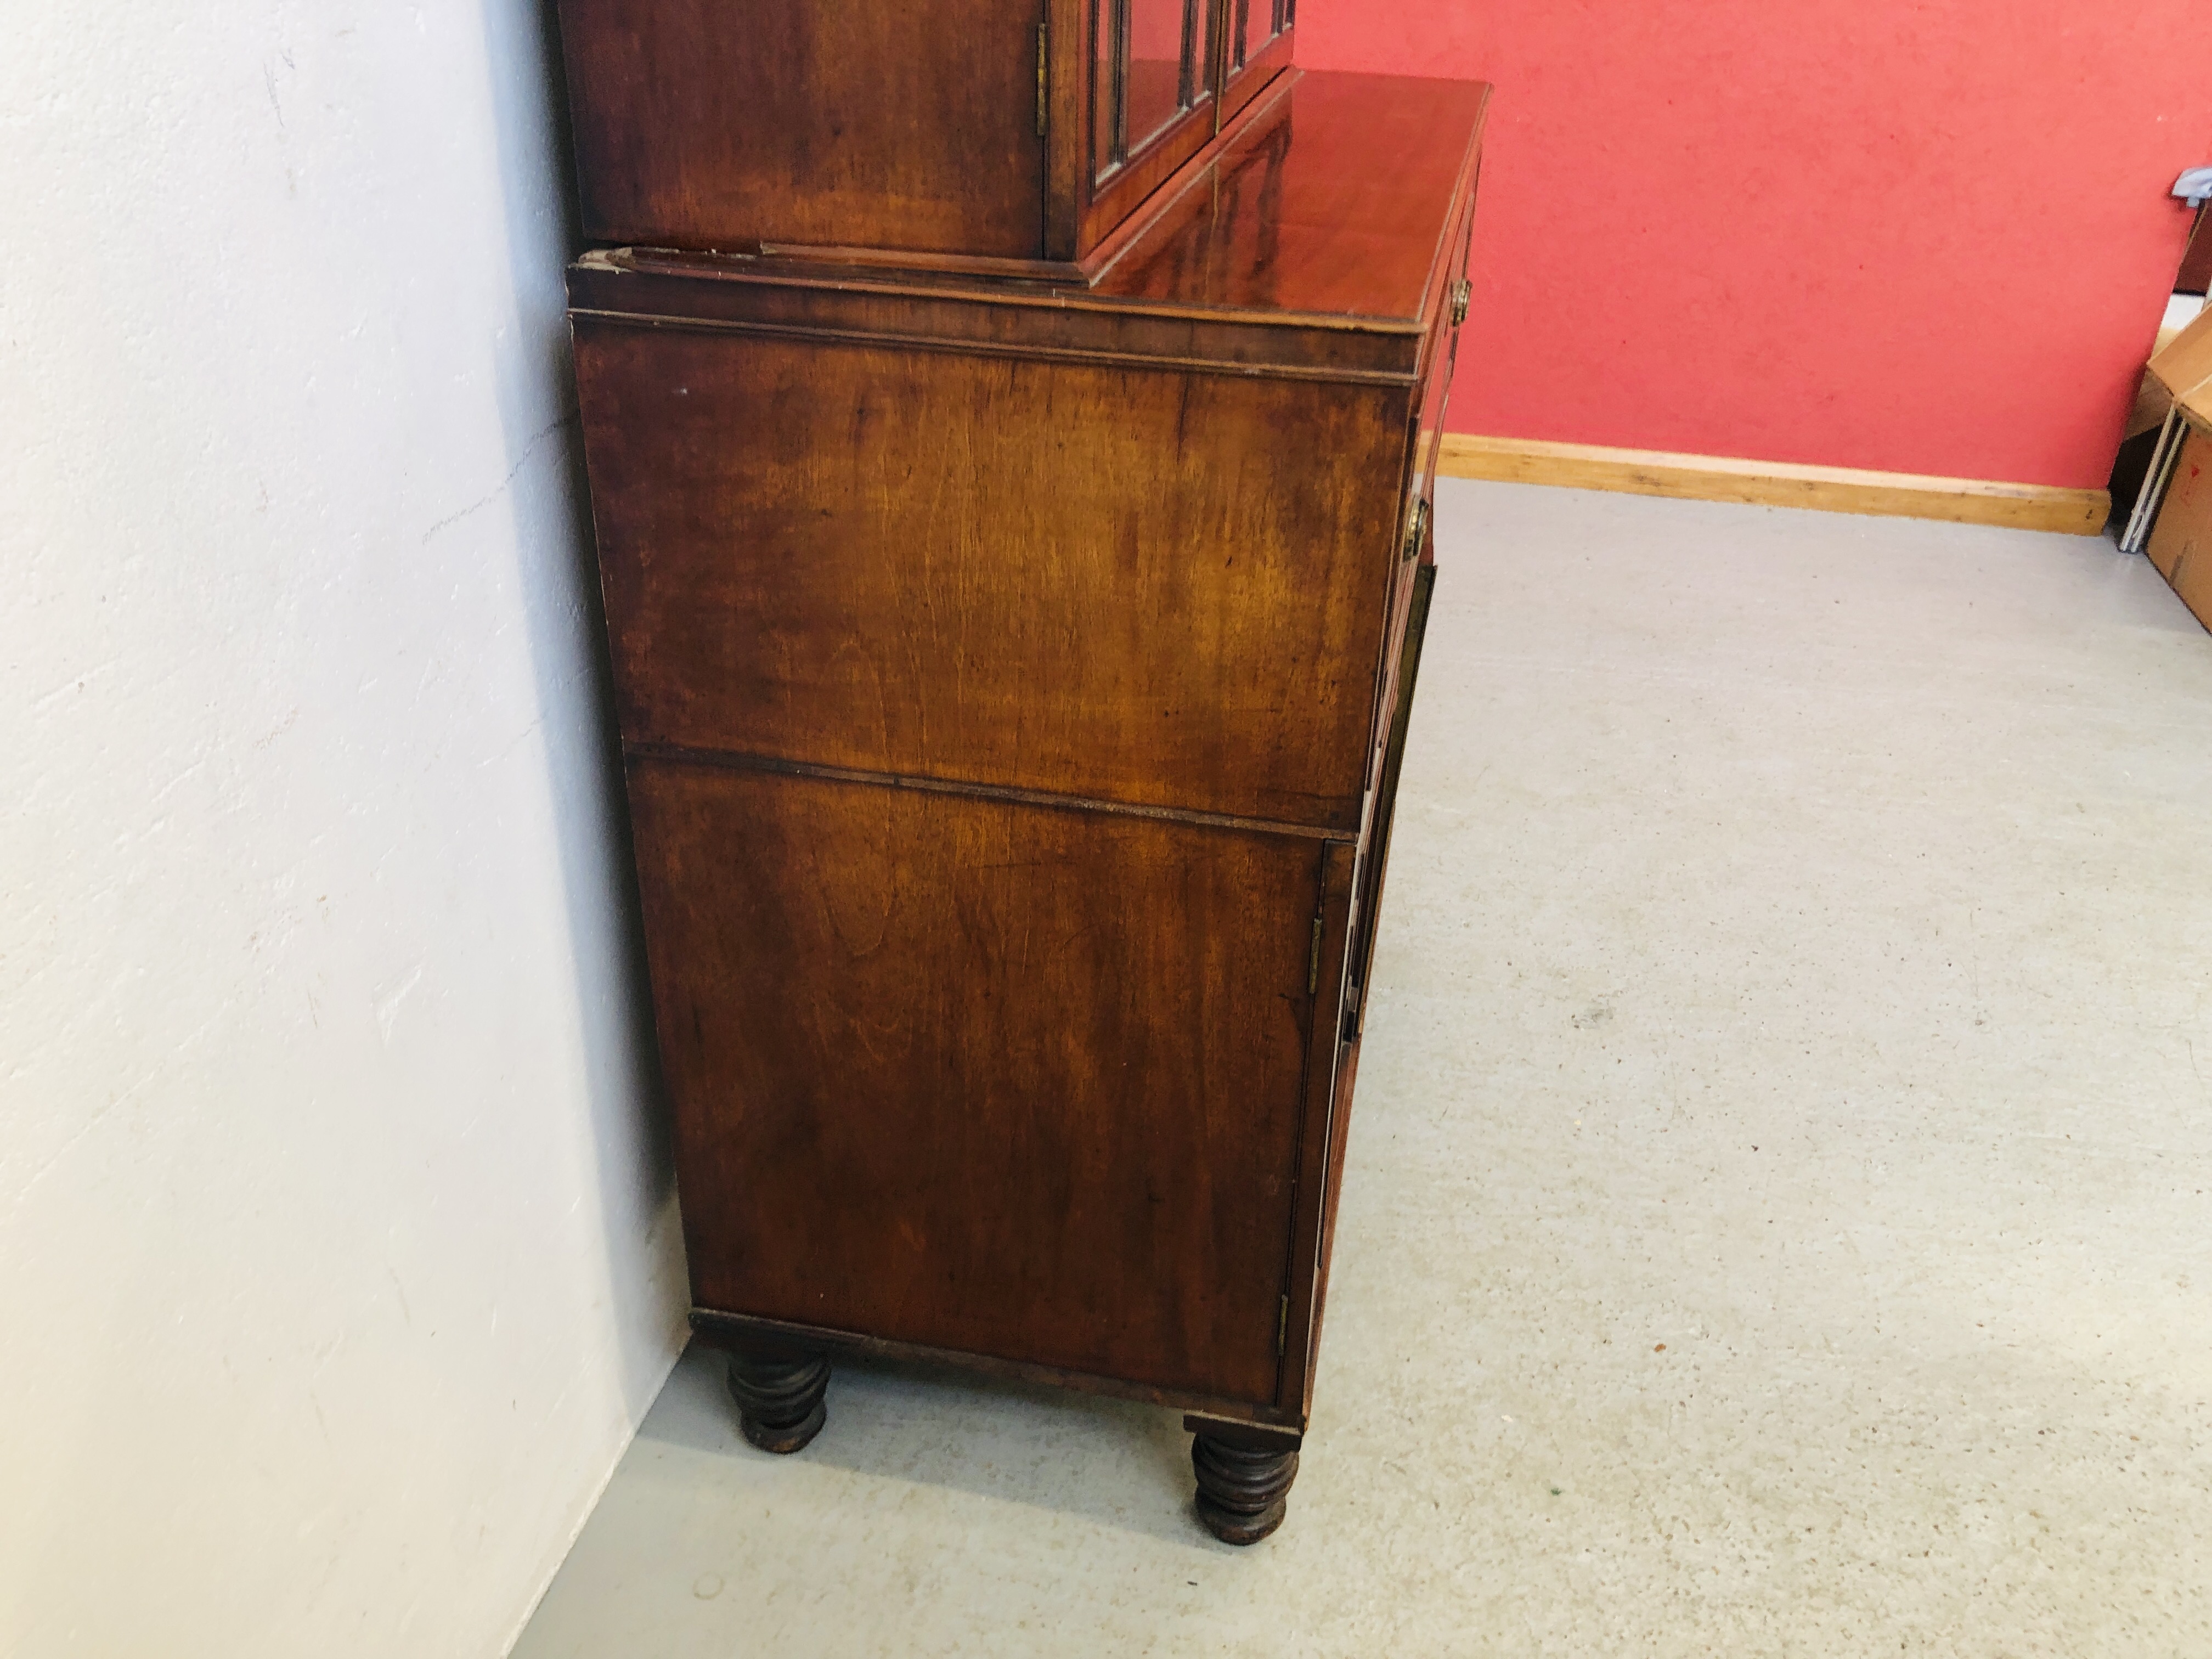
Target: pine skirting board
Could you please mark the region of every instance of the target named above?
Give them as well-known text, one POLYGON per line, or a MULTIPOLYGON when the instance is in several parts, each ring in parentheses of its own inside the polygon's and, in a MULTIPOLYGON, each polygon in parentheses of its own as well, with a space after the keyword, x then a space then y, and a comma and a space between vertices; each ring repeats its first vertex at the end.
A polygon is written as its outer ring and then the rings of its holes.
POLYGON ((1446 433, 1442 434, 1437 471, 1446 476, 1878 515, 1911 517, 2085 535, 2101 532, 2110 514, 2110 495, 2104 490, 2017 484, 1446 433))

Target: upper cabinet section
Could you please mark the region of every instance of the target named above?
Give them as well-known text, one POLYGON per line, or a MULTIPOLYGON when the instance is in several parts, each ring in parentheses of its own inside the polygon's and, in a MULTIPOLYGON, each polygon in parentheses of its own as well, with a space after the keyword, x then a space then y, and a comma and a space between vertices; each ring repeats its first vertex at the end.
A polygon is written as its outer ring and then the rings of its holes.
POLYGON ((1212 146, 1237 111, 1291 62, 1288 0, 557 0, 572 113, 584 232, 593 241, 744 254, 773 252, 1065 279, 1176 172, 1212 146))

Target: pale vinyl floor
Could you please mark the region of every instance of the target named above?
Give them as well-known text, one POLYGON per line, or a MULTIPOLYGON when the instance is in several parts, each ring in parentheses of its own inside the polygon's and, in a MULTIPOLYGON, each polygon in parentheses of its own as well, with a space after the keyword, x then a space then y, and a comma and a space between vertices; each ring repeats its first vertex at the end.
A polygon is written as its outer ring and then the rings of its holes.
POLYGON ((737 1438, 711 1355, 678 1368, 515 1650, 526 1659, 844 1655, 2203 1655, 2212 1650, 2212 643, 2148 567, 2099 539, 1446 481, 1438 504, 1442 579, 1419 689, 1311 1437, 1284 1531, 1249 1552, 1216 1545, 1188 1518, 1186 1440, 1164 1411, 884 1369, 840 1373, 825 1434, 794 1459, 757 1455, 737 1438))

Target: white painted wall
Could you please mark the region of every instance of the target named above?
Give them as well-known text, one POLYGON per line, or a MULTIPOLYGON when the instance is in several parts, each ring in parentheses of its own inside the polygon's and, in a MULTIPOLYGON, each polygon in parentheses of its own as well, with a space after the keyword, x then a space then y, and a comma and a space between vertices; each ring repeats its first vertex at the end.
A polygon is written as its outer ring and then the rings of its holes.
POLYGON ((0 4, 0 216, 10 240, 0 313, 0 1653, 155 1656, 495 1656, 516 1632, 676 1353, 683 1291, 673 1198, 653 1112, 568 406, 560 283, 567 185, 552 91, 550 25, 534 0, 229 0, 178 9, 113 0, 0 4))

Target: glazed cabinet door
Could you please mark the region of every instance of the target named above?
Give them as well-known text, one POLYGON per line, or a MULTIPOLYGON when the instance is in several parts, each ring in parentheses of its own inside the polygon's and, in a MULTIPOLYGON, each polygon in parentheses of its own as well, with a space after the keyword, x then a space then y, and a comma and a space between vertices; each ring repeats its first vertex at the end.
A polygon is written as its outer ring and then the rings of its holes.
POLYGON ((1079 251, 1086 252, 1114 230, 1180 166, 1200 150, 1267 81, 1290 63, 1290 0, 1084 0, 1088 55, 1087 147, 1079 195, 1079 251))
POLYGON ((1078 248, 1087 252, 1212 137, 1218 126, 1220 0, 1084 0, 1087 90, 1078 248))
POLYGON ((1213 76, 1206 53, 1209 9, 1199 0, 1098 0, 1093 20, 1094 96, 1091 145, 1093 175, 1103 180, 1167 138, 1175 128, 1203 112, 1213 92, 1213 76))
POLYGON ((1288 65, 1290 56, 1289 33, 1293 23, 1295 0, 1223 0, 1224 43, 1223 118, 1233 114, 1277 72, 1288 65))

